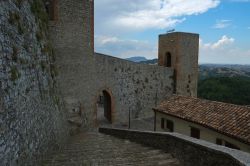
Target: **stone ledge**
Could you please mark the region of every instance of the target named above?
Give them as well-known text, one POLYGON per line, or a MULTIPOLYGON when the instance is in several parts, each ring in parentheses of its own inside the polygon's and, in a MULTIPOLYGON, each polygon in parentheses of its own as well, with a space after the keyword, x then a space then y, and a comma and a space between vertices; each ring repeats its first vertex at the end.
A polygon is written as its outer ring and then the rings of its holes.
POLYGON ((172 153, 175 157, 179 159, 183 165, 191 166, 195 164, 196 165, 207 165, 212 166, 216 165, 239 166, 250 166, 250 154, 240 151, 221 146, 201 140, 198 140, 181 134, 175 133, 152 132, 148 131, 144 131, 130 130, 110 128, 99 128, 99 132, 115 136, 121 138, 126 139, 152 147, 163 150, 167 152, 172 153))

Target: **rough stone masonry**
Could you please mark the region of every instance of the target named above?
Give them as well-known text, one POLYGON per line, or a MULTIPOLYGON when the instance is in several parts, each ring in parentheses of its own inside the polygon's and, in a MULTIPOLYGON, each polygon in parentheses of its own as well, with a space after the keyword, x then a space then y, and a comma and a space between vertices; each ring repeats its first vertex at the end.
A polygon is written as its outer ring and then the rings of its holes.
MULTIPOLYGON (((96 116, 97 112, 96 105, 99 96, 102 91, 108 92, 111 97, 111 123, 128 123, 128 116, 131 111, 131 118, 138 118, 152 115, 151 108, 155 106, 162 100, 175 92, 179 94, 196 96, 197 77, 197 66, 193 65, 197 63, 198 55, 198 35, 194 34, 180 33, 173 34, 176 39, 170 49, 159 53, 159 58, 166 62, 165 52, 172 54, 172 66, 168 67, 159 63, 162 66, 154 66, 139 64, 100 54, 94 52, 94 0, 1 0, 0 5, 0 131, 0 162, 4 165, 19 165, 34 160, 35 156, 39 156, 52 148, 59 147, 68 135, 69 129, 66 119, 76 110, 80 111, 81 124, 82 128, 93 128, 98 124, 96 116), (181 42, 182 37, 187 41, 181 42)), ((175 40, 167 37, 164 42, 175 40)), ((165 46, 159 49, 164 50, 165 46)))
POLYGON ((166 52, 165 46, 172 55, 173 63, 172 67, 166 67, 162 63, 161 66, 153 66, 141 64, 137 64, 124 60, 96 53, 94 53, 93 42, 94 37, 93 24, 93 11, 94 1, 90 0, 80 0, 76 1, 62 0, 55 3, 58 9, 57 18, 51 22, 50 31, 51 37, 57 60, 56 62, 59 69, 59 73, 58 78, 63 96, 68 111, 77 109, 80 105, 81 107, 83 122, 84 127, 95 126, 96 122, 96 105, 99 94, 104 90, 110 93, 112 105, 112 123, 123 122, 128 124, 128 115, 130 110, 132 118, 144 117, 152 115, 152 108, 163 99, 175 92, 179 94, 196 96, 197 88, 198 64, 198 34, 174 33, 172 36, 163 38, 162 43, 176 39, 170 47, 160 44, 159 58, 163 60, 166 52), (186 42, 181 41, 186 40, 186 42))
POLYGON ((0 161, 1 165, 21 165, 26 162, 45 152, 52 147, 56 147, 57 143, 59 146, 67 132, 67 127, 62 102, 58 94, 57 85, 55 81, 56 71, 54 64, 54 57, 51 44, 48 37, 47 15, 44 9, 42 1, 23 1, 5 0, 0 2, 0 161))

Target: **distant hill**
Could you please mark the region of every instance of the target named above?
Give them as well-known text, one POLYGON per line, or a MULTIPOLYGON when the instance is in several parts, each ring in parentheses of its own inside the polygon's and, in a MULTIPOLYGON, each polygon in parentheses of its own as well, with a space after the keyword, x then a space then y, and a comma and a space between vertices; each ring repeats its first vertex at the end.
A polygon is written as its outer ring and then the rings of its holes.
POLYGON ((136 56, 137 57, 132 57, 125 59, 127 60, 139 63, 143 64, 147 64, 156 65, 158 64, 158 59, 152 59, 150 60, 144 57, 136 56))
POLYGON ((144 61, 138 62, 142 64, 146 64, 157 65, 158 63, 158 59, 153 59, 151 60, 144 61))
POLYGON ((250 65, 226 65, 208 64, 201 64, 203 65, 199 65, 199 79, 203 80, 204 79, 212 77, 250 77, 250 65))
POLYGON ((149 60, 144 57, 138 56, 134 56, 136 57, 132 57, 125 59, 127 60, 135 62, 148 61, 146 60, 149 60))
MULTIPOLYGON (((199 79, 202 80, 213 77, 250 77, 250 65, 237 65, 219 64, 202 64, 200 65, 199 66, 199 79)), ((158 63, 158 59, 147 60, 145 57, 132 57, 127 59, 128 60, 132 60, 130 61, 137 62, 143 64, 157 65, 158 63)))

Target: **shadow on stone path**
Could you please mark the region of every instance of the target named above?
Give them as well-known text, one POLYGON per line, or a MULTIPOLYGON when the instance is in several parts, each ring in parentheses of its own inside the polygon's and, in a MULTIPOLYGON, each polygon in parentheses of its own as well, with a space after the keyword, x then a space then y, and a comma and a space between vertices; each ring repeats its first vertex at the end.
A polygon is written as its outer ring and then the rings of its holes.
POLYGON ((120 139, 107 135, 102 134, 97 132, 87 132, 85 133, 81 133, 70 138, 69 142, 63 149, 59 151, 49 155, 46 159, 41 162, 41 165, 46 166, 109 166, 122 166, 126 165, 143 166, 149 166, 164 165, 175 166, 179 165, 179 161, 170 154, 160 150, 156 150, 151 148, 142 146, 142 145, 125 140, 120 139))

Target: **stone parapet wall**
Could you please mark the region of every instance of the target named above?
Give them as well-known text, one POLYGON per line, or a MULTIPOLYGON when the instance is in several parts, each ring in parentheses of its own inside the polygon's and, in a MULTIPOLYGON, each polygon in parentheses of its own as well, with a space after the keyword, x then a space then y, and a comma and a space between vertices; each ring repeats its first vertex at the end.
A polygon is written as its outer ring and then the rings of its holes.
POLYGON ((131 141, 135 142, 151 147, 163 150, 174 155, 174 157, 178 159, 183 165, 188 166, 194 166, 192 165, 201 166, 235 166, 248 166, 250 163, 250 154, 236 150, 231 149, 213 144, 205 141, 199 140, 176 133, 149 132, 145 131, 128 130, 107 128, 99 128, 99 132, 103 133, 124 139, 127 139, 131 141))

